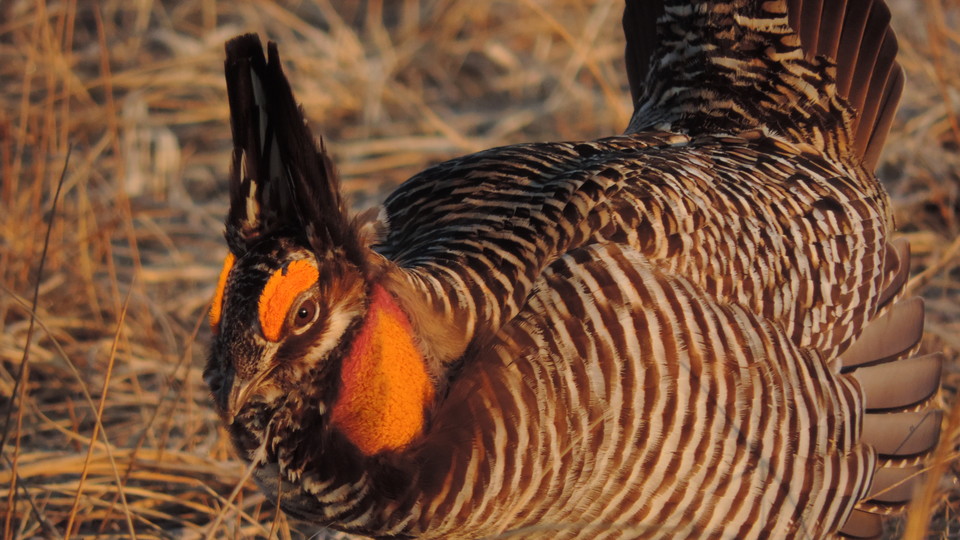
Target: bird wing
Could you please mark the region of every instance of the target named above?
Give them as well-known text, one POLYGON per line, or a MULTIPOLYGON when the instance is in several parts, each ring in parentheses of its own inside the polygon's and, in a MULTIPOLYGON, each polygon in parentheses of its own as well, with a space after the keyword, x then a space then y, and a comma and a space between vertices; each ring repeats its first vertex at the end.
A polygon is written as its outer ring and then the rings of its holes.
POLYGON ((772 536, 818 538, 835 529, 869 488, 876 456, 857 440, 863 397, 850 377, 835 377, 822 356, 812 349, 797 347, 779 325, 742 306, 719 301, 686 278, 664 270, 634 248, 608 243, 573 249, 547 267, 535 285, 526 306, 485 349, 484 362, 467 364, 454 382, 417 459, 436 465, 438 480, 427 471, 425 499, 442 512, 425 516, 438 531, 455 530, 467 537, 473 532, 504 526, 508 536, 544 530, 560 536, 602 536, 641 538, 690 537, 750 538, 772 536), (486 473, 442 479, 446 471, 466 469, 468 465, 486 473))
POLYGON ((683 275, 722 301, 737 302, 780 324, 799 347, 814 347, 831 357, 850 342, 879 304, 886 262, 897 254, 883 247, 888 228, 886 198, 878 184, 863 181, 810 149, 767 137, 696 136, 655 133, 627 135, 592 142, 525 145, 491 150, 439 165, 415 176, 384 203, 389 231, 376 249, 421 284, 422 296, 467 340, 488 338, 520 311, 541 271, 569 251, 592 243, 613 242, 636 248, 658 266, 683 275))

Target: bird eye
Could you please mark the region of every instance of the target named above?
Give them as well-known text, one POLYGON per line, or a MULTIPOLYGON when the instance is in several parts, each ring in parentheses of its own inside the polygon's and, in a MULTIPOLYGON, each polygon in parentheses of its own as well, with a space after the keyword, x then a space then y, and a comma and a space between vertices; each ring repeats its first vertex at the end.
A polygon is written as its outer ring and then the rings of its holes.
POLYGON ((316 320, 319 309, 316 301, 312 298, 306 298, 297 308, 292 322, 292 326, 295 331, 304 329, 316 320))

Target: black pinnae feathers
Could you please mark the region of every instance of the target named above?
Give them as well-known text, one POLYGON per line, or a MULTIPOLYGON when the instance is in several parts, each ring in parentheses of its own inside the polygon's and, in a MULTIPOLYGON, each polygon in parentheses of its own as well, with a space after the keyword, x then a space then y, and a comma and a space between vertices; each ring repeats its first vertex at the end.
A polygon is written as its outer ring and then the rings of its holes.
POLYGON ((225 68, 234 144, 233 165, 230 186, 231 205, 226 222, 226 236, 232 252, 242 255, 252 243, 265 236, 275 234, 302 238, 318 253, 342 248, 348 257, 358 263, 361 259, 357 234, 350 225, 334 167, 322 144, 318 144, 310 130, 282 69, 276 45, 269 42, 266 60, 259 37, 248 33, 227 42, 225 68))
POLYGON ((226 44, 225 74, 230 110, 231 128, 234 146, 230 183, 230 208, 226 221, 226 236, 231 251, 238 255, 246 251, 246 244, 262 234, 264 226, 261 215, 264 185, 258 174, 260 167, 261 132, 260 127, 261 118, 254 83, 252 63, 259 63, 262 72, 263 59, 259 39, 252 34, 235 38, 226 44))
POLYGON ((277 119, 274 134, 281 161, 295 203, 294 210, 312 246, 317 252, 336 247, 346 248, 348 256, 354 255, 358 242, 347 218, 345 204, 339 190, 339 180, 332 162, 322 143, 318 144, 308 126, 303 111, 296 102, 289 84, 283 73, 276 44, 268 43, 267 77, 265 83, 268 117, 277 119))

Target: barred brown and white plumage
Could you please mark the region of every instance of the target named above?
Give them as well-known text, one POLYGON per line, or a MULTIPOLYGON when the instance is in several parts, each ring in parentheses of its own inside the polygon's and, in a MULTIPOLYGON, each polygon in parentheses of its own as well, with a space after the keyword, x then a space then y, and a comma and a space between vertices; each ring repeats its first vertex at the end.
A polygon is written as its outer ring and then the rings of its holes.
POLYGON ((922 301, 899 298, 910 265, 906 244, 893 240, 888 197, 872 173, 904 82, 883 2, 628 0, 624 21, 628 71, 636 107, 626 134, 593 141, 525 144, 492 149, 435 165, 407 181, 387 199, 374 223, 349 219, 329 156, 312 138, 270 44, 267 60, 255 35, 228 42, 226 67, 235 149, 226 237, 230 248, 211 313, 215 335, 205 376, 241 457, 253 463, 257 482, 288 513, 332 528, 376 536, 708 537, 712 538, 878 536, 878 514, 895 511, 908 499, 911 481, 938 439, 940 414, 929 404, 939 385, 940 356, 911 357, 922 334, 922 301))

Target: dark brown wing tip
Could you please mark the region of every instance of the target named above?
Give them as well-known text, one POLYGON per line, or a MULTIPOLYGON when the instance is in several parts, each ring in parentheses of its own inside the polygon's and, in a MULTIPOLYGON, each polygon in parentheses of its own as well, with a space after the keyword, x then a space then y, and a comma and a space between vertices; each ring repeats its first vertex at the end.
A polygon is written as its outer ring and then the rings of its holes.
POLYGON ((910 249, 908 240, 902 237, 886 243, 885 247, 884 270, 884 281, 878 301, 878 310, 882 309, 899 294, 909 277, 910 271, 910 249))

